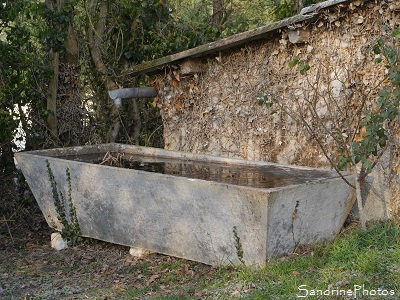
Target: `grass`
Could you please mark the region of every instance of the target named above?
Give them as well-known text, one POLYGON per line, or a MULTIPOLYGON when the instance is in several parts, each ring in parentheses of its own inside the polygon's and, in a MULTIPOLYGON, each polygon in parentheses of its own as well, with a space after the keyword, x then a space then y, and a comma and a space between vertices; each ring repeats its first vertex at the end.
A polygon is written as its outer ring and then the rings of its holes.
MULTIPOLYGON (((124 295, 126 299, 138 298, 145 299, 233 299, 239 297, 243 299, 295 299, 299 298, 318 299, 359 299, 363 293, 363 299, 400 299, 400 223, 393 221, 388 222, 377 222, 369 224, 367 232, 354 227, 339 235, 333 242, 315 245, 296 254, 270 261, 264 268, 258 269, 243 267, 225 267, 217 269, 211 274, 203 274, 195 278, 190 277, 190 273, 176 280, 171 276, 160 276, 154 285, 150 284, 140 289, 127 290, 124 295), (170 291, 169 295, 162 291, 170 291)), ((189 262, 182 261, 169 266, 163 266, 173 273, 176 268, 181 269, 182 264, 192 264, 189 262)), ((188 267, 196 272, 196 264, 194 263, 188 267)))
POLYGON ((128 248, 87 239, 84 244, 58 252, 51 249, 48 243, 44 244, 29 243, 20 249, 0 250, 0 299, 41 299, 45 300, 62 299, 149 299, 153 300, 164 299, 298 299, 309 294, 304 299, 359 299, 364 289, 363 299, 400 299, 400 223, 395 221, 369 223, 367 231, 363 231, 354 225, 346 228, 334 241, 301 248, 296 253, 270 261, 262 268, 257 269, 242 266, 228 267, 212 267, 203 264, 158 254, 153 254, 139 258, 130 256, 128 248), (345 297, 338 294, 345 291, 345 297), (357 298, 353 296, 357 288, 357 298))

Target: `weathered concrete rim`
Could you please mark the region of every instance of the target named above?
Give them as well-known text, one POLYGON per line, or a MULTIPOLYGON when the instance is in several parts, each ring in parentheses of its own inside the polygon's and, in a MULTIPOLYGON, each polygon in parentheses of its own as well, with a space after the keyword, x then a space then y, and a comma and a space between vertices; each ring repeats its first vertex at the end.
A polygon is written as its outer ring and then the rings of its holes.
MULTIPOLYGON (((98 144, 82 146, 37 150, 15 153, 16 158, 19 156, 25 156, 41 158, 45 157, 49 161, 69 161, 68 159, 58 156, 70 156, 84 154, 106 153, 108 151, 114 152, 117 151, 135 150, 134 154, 149 156, 157 156, 165 158, 181 159, 185 159, 193 161, 206 162, 214 162, 228 165, 249 166, 271 166, 278 167, 290 173, 290 169, 294 170, 298 170, 322 172, 329 175, 307 181, 303 183, 289 184, 284 186, 269 188, 262 188, 246 186, 241 186, 242 188, 252 190, 260 190, 277 191, 295 188, 299 186, 317 184, 320 182, 327 182, 339 180, 343 180, 335 171, 322 168, 314 168, 302 166, 287 165, 264 161, 248 160, 218 156, 183 152, 158 148, 131 145, 115 143, 109 143, 105 144, 98 144)), ((184 177, 170 174, 152 173, 153 175, 164 178, 185 179, 185 180, 206 182, 210 184, 229 186, 238 186, 233 184, 210 181, 202 179, 184 177)), ((354 176, 345 172, 343 175, 348 181, 352 181, 354 176)), ((97 165, 101 168, 114 169, 119 167, 103 165, 97 165)), ((80 166, 88 163, 87 162, 73 161, 80 166)), ((148 171, 134 170, 140 174, 148 174, 148 171)), ((118 168, 129 172, 131 171, 125 168, 118 168)))
POLYGON ((160 148, 140 146, 116 143, 106 143, 102 144, 98 144, 81 146, 76 146, 60 148, 44 149, 40 150, 24 151, 15 153, 16 156, 28 154, 31 155, 56 157, 60 156, 71 155, 101 153, 109 151, 123 151, 131 149, 135 149, 135 153, 140 155, 159 156, 167 158, 180 158, 198 161, 218 162, 222 163, 253 166, 257 166, 261 165, 266 166, 273 166, 285 168, 311 171, 312 170, 324 172, 331 172, 332 174, 336 174, 336 172, 332 170, 324 168, 316 168, 304 166, 288 165, 271 162, 255 160, 248 160, 214 155, 193 153, 173 150, 168 150, 160 148))

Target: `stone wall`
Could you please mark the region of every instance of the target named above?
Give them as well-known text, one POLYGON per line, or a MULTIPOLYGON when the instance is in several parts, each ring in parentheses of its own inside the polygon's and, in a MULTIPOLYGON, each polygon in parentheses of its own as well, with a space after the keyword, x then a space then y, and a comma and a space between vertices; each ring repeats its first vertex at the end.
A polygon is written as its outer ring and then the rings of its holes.
MULTIPOLYGON (((337 157, 337 149, 332 137, 327 133, 333 122, 346 124, 351 115, 349 100, 354 102, 354 109, 367 98, 373 103, 386 71, 383 65, 374 63, 375 57, 371 49, 378 37, 391 42, 391 31, 399 24, 400 5, 397 1, 389 2, 356 1, 346 5, 340 4, 323 11, 315 21, 299 23, 279 31, 267 39, 257 41, 239 48, 200 58, 178 63, 157 77, 155 85, 160 92, 154 103, 160 107, 164 124, 165 148, 173 150, 308 166, 330 168, 330 164, 317 142, 306 129, 303 120, 312 126, 322 125, 321 120, 325 120, 321 129, 317 131, 319 141, 326 149, 329 157, 337 157), (304 75, 300 74, 298 65, 292 68, 288 64, 296 58, 311 69, 304 75), (279 110, 274 103, 271 108, 257 104, 260 98, 279 103, 279 110), (319 120, 315 125, 313 108, 317 113, 319 120), (348 101, 342 104, 346 111, 341 109, 341 101, 348 101)), ((397 174, 391 172, 396 166, 393 153, 389 153, 369 179, 365 190, 367 201, 366 208, 369 219, 391 216, 399 208, 397 174)), ((344 128, 342 134, 347 135, 344 128)))

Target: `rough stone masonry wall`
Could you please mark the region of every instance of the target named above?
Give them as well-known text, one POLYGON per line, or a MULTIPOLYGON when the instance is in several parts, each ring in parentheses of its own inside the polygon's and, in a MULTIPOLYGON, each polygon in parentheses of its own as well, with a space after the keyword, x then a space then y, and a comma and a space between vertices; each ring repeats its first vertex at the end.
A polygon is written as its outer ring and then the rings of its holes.
MULTIPOLYGON (((325 111, 329 127, 329 113, 334 107, 324 99, 331 99, 338 104, 343 93, 351 92, 356 102, 365 97, 376 98, 377 87, 386 69, 374 62, 375 57, 370 48, 378 37, 390 38, 392 29, 399 24, 400 3, 396 1, 361 2, 356 0, 348 5, 337 5, 323 12, 317 20, 311 23, 293 24, 293 28, 279 31, 275 37, 256 42, 228 52, 219 53, 202 60, 190 61, 194 66, 186 70, 187 64, 172 66, 171 70, 157 78, 156 83, 159 95, 155 102, 161 109, 164 125, 165 149, 248 159, 318 167, 331 167, 318 145, 306 131, 303 125, 299 124, 286 113, 279 112, 274 114, 267 107, 258 105, 257 95, 273 95, 292 112, 302 110, 304 102, 321 94, 329 95, 318 102, 317 108, 323 117, 325 111), (296 57, 311 66, 306 75, 301 75, 296 67, 291 69, 288 64, 296 57)), ((397 189, 399 185, 390 183, 397 179, 386 166, 377 168, 379 172, 371 177, 371 187, 368 191, 368 196, 374 204, 367 210, 370 218, 389 215, 398 210, 399 204, 397 189)), ((338 150, 327 136, 323 141, 331 154, 338 150)))

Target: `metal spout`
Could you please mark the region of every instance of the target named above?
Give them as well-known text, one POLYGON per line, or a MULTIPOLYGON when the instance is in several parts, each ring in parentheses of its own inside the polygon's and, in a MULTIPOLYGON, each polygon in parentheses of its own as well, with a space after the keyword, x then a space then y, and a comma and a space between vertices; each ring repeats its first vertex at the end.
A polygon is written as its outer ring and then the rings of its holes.
POLYGON ((154 88, 150 87, 145 87, 143 88, 125 88, 114 90, 109 90, 108 92, 109 96, 114 102, 116 106, 120 107, 122 103, 122 99, 133 98, 149 98, 157 96, 157 92, 154 88))

